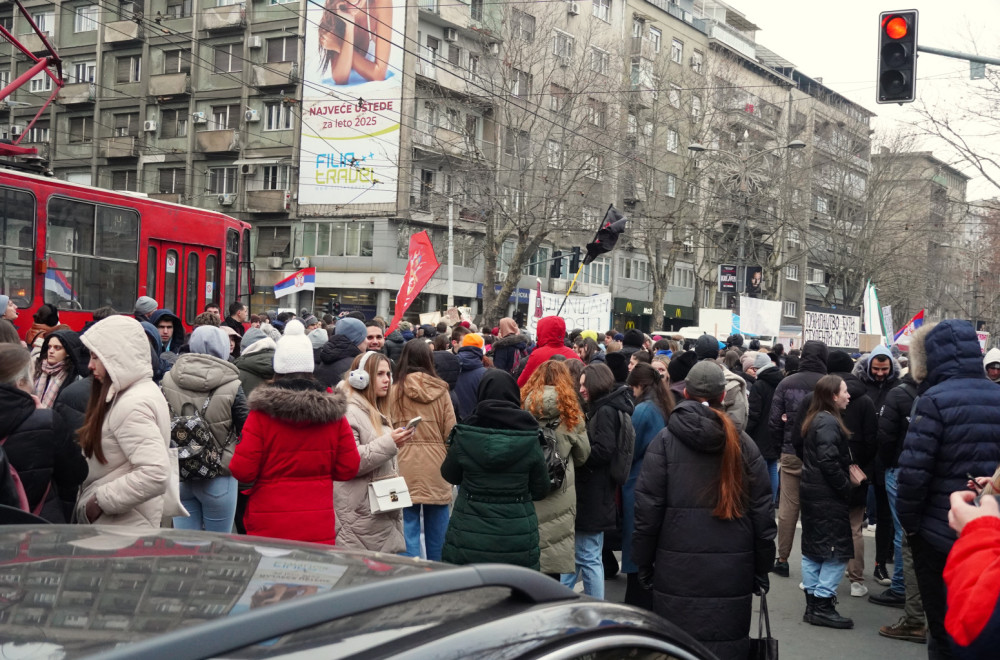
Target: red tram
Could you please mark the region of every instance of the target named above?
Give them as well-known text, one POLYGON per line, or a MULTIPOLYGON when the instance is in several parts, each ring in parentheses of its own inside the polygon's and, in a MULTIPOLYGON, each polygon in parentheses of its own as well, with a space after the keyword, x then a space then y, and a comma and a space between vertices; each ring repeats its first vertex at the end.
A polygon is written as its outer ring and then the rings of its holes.
POLYGON ((111 306, 118 312, 131 313, 136 299, 145 294, 157 300, 161 308, 170 308, 190 330, 195 317, 212 301, 224 309, 234 300, 249 299, 252 288, 249 224, 216 212, 160 201, 134 194, 115 192, 22 172, 0 169, 0 292, 10 297, 20 309, 16 325, 22 337, 32 323, 32 315, 44 303, 54 304, 59 310, 60 321, 79 331, 97 308, 111 306))

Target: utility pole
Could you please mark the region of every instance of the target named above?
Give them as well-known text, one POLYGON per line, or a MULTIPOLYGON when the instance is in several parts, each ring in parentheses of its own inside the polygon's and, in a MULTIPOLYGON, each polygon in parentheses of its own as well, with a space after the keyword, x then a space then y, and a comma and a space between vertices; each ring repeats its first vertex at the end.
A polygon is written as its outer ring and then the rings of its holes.
POLYGON ((453 216, 454 202, 453 196, 449 194, 448 201, 448 239, 447 256, 448 260, 447 279, 447 308, 451 309, 455 307, 454 300, 454 220, 453 216))

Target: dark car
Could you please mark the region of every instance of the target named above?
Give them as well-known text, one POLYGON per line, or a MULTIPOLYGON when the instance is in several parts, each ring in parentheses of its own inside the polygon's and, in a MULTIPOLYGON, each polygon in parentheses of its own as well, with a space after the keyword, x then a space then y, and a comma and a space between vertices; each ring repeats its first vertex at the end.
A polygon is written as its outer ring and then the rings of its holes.
POLYGON ((654 614, 625 605, 597 601, 575 593, 550 578, 531 570, 503 565, 451 566, 391 555, 348 551, 326 546, 170 529, 142 531, 107 526, 0 526, 0 656, 59 658, 101 657, 181 660, 185 658, 472 658, 705 659, 713 656, 682 632, 654 614))

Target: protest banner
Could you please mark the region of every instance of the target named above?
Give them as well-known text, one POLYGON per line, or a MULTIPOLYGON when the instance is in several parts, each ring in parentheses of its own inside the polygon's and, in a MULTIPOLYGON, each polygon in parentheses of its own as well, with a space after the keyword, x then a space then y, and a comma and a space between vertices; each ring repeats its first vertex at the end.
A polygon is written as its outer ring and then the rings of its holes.
POLYGON ((860 317, 811 311, 806 311, 803 329, 803 341, 816 340, 823 341, 831 348, 842 348, 854 350, 859 348, 860 317))
POLYGON ((773 337, 780 333, 781 310, 781 302, 741 296, 740 301, 740 326, 742 334, 773 337))
MULTIPOLYGON (((565 304, 559 315, 565 320, 567 331, 575 328, 595 330, 601 332, 610 328, 612 308, 612 293, 606 293, 593 296, 572 296, 565 299, 565 304)), ((541 305, 544 317, 555 315, 565 297, 561 294, 541 292, 541 305)), ((535 337, 537 330, 537 325, 539 320, 532 315, 527 320, 529 332, 535 337)), ((535 309, 537 292, 532 289, 529 300, 528 309, 535 309)))

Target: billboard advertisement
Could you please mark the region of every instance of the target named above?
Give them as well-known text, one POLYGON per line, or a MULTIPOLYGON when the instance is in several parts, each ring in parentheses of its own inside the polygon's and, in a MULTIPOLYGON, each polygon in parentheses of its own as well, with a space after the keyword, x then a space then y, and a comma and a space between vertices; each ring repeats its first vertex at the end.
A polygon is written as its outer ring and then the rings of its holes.
POLYGON ((307 26, 303 67, 303 94, 298 204, 395 204, 397 191, 405 5, 381 0, 329 0, 325 3, 308 3, 307 26))
POLYGON ((718 291, 721 293, 737 293, 737 280, 738 282, 737 267, 734 265, 718 265, 718 291))

